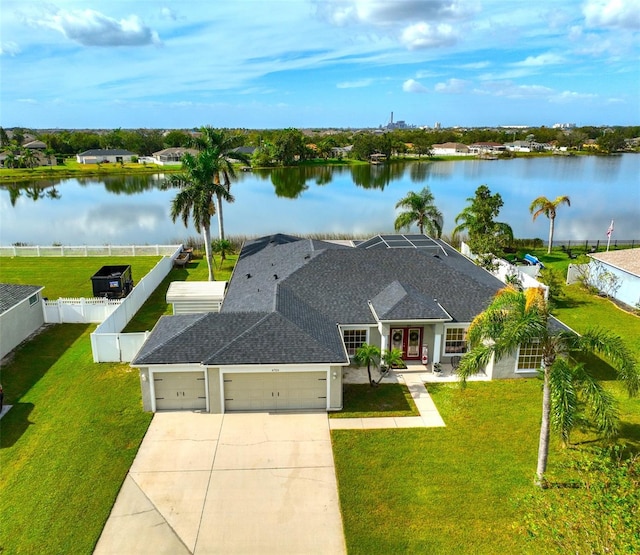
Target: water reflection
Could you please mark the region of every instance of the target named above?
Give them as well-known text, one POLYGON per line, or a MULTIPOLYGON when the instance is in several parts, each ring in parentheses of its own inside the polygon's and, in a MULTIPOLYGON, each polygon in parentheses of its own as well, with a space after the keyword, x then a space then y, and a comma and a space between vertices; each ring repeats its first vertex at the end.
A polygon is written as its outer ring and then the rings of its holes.
MULTIPOLYGON (((533 223, 528 208, 534 197, 570 195, 572 203, 558 214, 555 234, 558 240, 596 239, 604 235, 611 219, 615 219, 615 236, 620 239, 640 239, 640 156, 630 154, 611 158, 588 157, 567 157, 482 161, 392 163, 376 165, 282 168, 239 173, 231 189, 237 201, 225 207, 225 227, 229 235, 258 235, 280 232, 307 234, 320 232, 372 234, 392 230, 396 214, 395 205, 409 190, 418 191, 424 186, 429 186, 444 217, 444 231, 449 234, 456 218, 479 185, 487 184, 492 192, 501 194, 505 204, 498 219, 509 223, 518 237, 547 237, 548 221, 541 217, 533 223)), ((163 190, 164 174, 151 175, 117 175, 0 185, 0 244, 19 242, 42 244, 161 243, 195 235, 195 230, 170 221, 170 206, 176 190, 163 190)))

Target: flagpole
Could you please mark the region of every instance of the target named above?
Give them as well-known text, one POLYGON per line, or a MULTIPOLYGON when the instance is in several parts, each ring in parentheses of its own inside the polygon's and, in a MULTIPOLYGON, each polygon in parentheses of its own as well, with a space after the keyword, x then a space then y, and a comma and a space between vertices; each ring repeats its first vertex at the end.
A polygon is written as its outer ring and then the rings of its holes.
POLYGON ((612 220, 610 225, 607 231, 607 236, 608 238, 606 252, 609 252, 610 245, 610 241, 611 237, 614 227, 614 220, 612 220))

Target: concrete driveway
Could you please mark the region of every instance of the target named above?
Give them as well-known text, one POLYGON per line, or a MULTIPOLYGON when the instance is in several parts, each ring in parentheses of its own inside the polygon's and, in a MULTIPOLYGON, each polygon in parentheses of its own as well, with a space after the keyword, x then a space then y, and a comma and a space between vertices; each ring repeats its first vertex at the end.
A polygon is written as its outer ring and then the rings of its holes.
POLYGON ((338 497, 327 413, 237 413, 221 415, 190 412, 156 413, 123 485, 94 552, 98 554, 201 554, 214 553, 237 554, 346 554, 338 497))

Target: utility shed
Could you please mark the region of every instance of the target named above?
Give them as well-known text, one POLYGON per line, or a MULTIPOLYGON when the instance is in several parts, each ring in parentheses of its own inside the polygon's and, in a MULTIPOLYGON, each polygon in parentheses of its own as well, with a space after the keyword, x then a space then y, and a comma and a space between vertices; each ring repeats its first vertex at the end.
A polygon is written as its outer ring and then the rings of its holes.
POLYGON ((215 312, 219 312, 225 293, 227 282, 219 281, 175 281, 170 284, 166 296, 166 300, 168 304, 172 304, 173 310, 173 314, 181 314, 215 312))

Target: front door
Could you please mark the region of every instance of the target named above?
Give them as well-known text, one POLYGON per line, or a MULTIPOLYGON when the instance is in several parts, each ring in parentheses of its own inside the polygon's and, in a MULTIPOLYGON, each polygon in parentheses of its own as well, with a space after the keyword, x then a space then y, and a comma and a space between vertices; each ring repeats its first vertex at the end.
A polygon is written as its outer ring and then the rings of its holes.
POLYGON ((402 353, 402 358, 405 360, 416 360, 420 359, 422 347, 422 328, 416 327, 406 327, 402 328, 391 328, 390 333, 390 345, 392 349, 399 349, 402 353))

